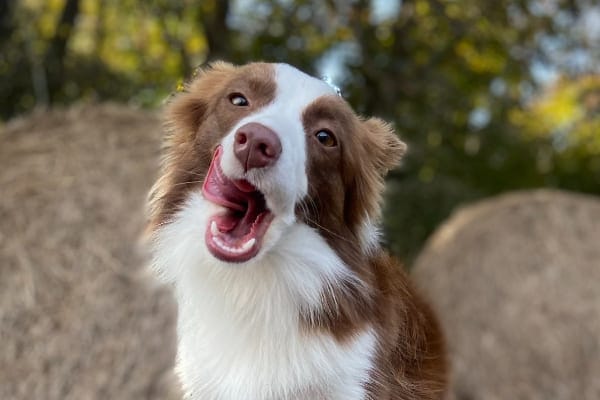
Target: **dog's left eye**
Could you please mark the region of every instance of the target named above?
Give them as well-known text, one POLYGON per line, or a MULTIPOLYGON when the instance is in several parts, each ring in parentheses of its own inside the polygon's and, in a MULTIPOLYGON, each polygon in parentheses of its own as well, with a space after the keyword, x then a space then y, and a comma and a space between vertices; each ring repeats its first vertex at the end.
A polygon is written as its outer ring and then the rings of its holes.
POLYGON ((320 130, 314 135, 317 139, 323 146, 328 147, 333 147, 337 145, 337 141, 335 137, 330 131, 326 130, 320 130))
POLYGON ((249 104, 248 100, 241 94, 239 93, 233 93, 229 95, 229 100, 233 105, 242 107, 244 106, 248 106, 249 104))

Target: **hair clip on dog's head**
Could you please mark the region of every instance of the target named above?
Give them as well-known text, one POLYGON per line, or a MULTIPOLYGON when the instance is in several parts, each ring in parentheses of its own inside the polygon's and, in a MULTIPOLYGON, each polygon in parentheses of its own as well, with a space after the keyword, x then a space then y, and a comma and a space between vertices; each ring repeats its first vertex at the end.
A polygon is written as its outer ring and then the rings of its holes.
POLYGON ((343 98, 341 90, 338 86, 334 84, 333 80, 328 76, 323 76, 321 79, 332 88, 333 88, 337 95, 343 98))

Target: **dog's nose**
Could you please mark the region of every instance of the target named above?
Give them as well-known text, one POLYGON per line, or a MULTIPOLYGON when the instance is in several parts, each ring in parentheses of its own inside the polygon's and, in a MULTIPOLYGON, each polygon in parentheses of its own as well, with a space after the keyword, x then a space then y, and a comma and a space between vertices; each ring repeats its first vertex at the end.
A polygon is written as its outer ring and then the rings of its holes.
POLYGON ((239 128, 235 134, 234 141, 234 153, 243 166, 246 171, 255 168, 260 168, 272 165, 279 157, 282 150, 281 143, 276 133, 262 124, 256 123, 249 123, 239 128))

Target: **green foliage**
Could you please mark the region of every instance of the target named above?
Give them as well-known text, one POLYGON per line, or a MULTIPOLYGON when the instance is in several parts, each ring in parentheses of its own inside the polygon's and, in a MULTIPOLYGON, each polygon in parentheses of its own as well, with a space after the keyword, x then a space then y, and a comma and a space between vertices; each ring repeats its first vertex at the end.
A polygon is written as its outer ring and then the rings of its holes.
POLYGON ((553 186, 600 194, 600 82, 597 67, 572 69, 563 60, 570 60, 569 51, 578 50, 590 60, 587 65, 598 65, 599 55, 591 39, 572 29, 594 2, 558 0, 552 3, 539 0, 434 0, 374 1, 240 0, 236 1, 116 0, 0 0, 0 111, 3 119, 39 106, 66 104, 80 99, 117 100, 155 107, 200 64, 220 58, 239 63, 251 60, 284 61, 316 74, 326 60, 338 59, 341 89, 350 103, 362 113, 378 115, 394 122, 399 135, 411 146, 402 168, 391 173, 385 223, 391 249, 411 260, 433 229, 459 204, 506 190, 543 186, 553 186), (535 65, 554 70, 563 77, 551 87, 535 77, 535 65), (376 13, 377 6, 387 6, 388 12, 376 13))
POLYGON ((525 142, 537 148, 535 161, 538 171, 554 185, 568 189, 599 193, 600 187, 600 75, 585 75, 575 79, 561 79, 549 88, 545 93, 523 108, 513 110, 510 117, 514 124, 520 128, 525 142))

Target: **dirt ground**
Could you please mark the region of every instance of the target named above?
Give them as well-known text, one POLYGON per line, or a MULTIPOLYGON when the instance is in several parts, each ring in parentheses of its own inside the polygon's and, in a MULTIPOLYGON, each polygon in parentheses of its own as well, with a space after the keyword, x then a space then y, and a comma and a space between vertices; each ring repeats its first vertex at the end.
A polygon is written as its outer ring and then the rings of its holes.
POLYGON ((150 286, 142 271, 143 259, 137 249, 137 241, 143 225, 143 208, 145 196, 156 174, 160 127, 158 116, 116 105, 76 107, 65 111, 41 113, 11 122, 0 130, 0 399, 36 399, 173 399, 178 397, 171 384, 171 368, 174 356, 174 326, 175 310, 165 289, 150 286))
POLYGON ((461 400, 502 400, 511 399, 600 400, 600 199, 571 193, 543 190, 505 195, 466 207, 458 212, 437 231, 417 260, 413 275, 433 301, 447 333, 454 373, 455 397, 461 400))

